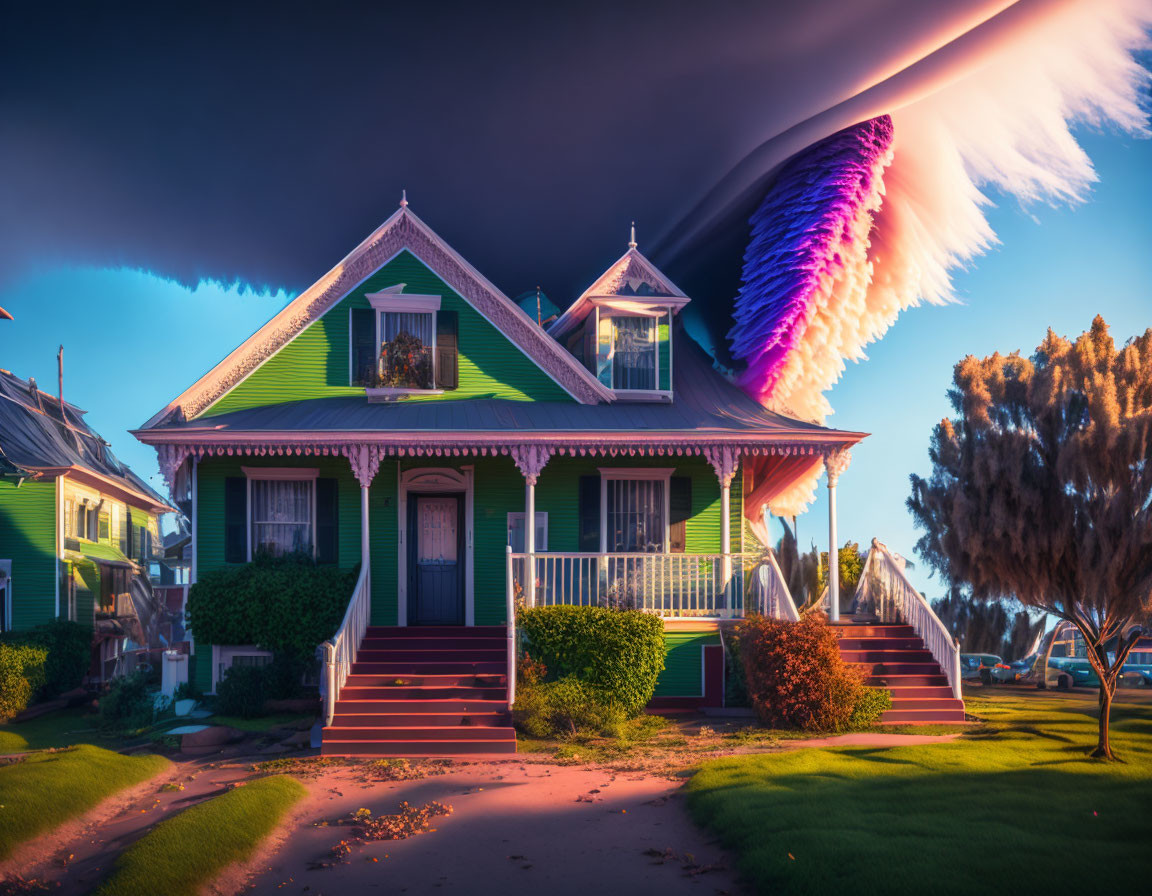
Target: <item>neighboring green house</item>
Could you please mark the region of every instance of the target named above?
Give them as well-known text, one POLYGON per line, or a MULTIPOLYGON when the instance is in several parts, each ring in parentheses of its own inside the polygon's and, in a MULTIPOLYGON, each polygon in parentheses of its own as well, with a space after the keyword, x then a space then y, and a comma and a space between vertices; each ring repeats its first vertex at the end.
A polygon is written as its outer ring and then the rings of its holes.
POLYGON ((25 631, 60 617, 93 627, 92 679, 103 680, 117 672, 125 655, 146 639, 141 623, 155 627, 150 608, 149 566, 160 546, 157 514, 172 511, 167 502, 112 454, 106 442, 83 421, 84 412, 5 370, 0 371, 0 626, 5 631, 25 631))
MULTIPOLYGON (((546 329, 521 309, 403 205, 340 263, 134 434, 156 449, 175 496, 190 496, 193 522, 192 576, 250 560, 255 552, 311 551, 319 563, 362 569, 345 624, 334 640, 328 695, 342 697, 332 729, 371 732, 388 702, 372 690, 371 675, 427 676, 429 688, 468 670, 494 674, 505 669, 504 629, 512 601, 636 606, 665 616, 670 653, 656 696, 668 704, 720 703, 723 684, 720 621, 742 615, 759 551, 750 536, 767 502, 864 437, 787 418, 767 410, 722 376, 678 321, 689 299, 631 244, 626 252, 546 329), (414 655, 433 646, 438 630, 443 654, 414 655)), ((195 644, 193 679, 209 692, 232 664, 262 660, 257 646, 195 644)))

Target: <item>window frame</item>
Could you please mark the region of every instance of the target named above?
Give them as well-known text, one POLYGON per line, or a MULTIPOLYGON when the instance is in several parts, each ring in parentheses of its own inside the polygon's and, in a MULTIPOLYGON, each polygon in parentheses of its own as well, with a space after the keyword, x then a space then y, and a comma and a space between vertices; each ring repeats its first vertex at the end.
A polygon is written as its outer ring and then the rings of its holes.
POLYGON ((241 467, 246 480, 246 500, 247 562, 253 562, 253 552, 254 506, 252 498, 252 484, 253 480, 306 482, 310 483, 311 496, 310 501, 311 519, 309 524, 311 537, 310 542, 312 559, 316 559, 316 530, 317 522, 316 481, 319 477, 319 469, 306 467, 245 467, 241 467))
MULTIPOLYGON (((535 529, 543 529, 543 547, 538 542, 535 547, 537 553, 548 551, 548 511, 535 511, 536 523, 535 529)), ((526 511, 507 512, 507 537, 506 542, 507 546, 511 546, 511 540, 512 522, 519 521, 523 526, 526 516, 526 511)), ((526 548, 518 553, 524 553, 526 549, 526 548)))
MULTIPOLYGON (((431 383, 430 387, 365 387, 372 391, 394 394, 412 393, 425 394, 443 392, 436 385, 438 372, 437 343, 438 335, 437 312, 441 310, 442 297, 438 295, 407 293, 400 292, 406 284, 400 284, 377 292, 364 294, 374 312, 376 364, 379 370, 379 357, 383 344, 382 313, 430 314, 431 318, 431 341, 429 345, 432 358, 431 383)), ((349 356, 349 382, 354 383, 352 332, 352 310, 350 307, 348 322, 349 356)))
POLYGON ((653 556, 670 554, 670 481, 676 468, 657 468, 653 467, 633 468, 610 468, 600 467, 600 554, 632 552, 609 552, 608 547, 608 522, 607 517, 608 481, 659 481, 664 483, 663 494, 662 522, 663 526, 662 549, 659 553, 654 552, 653 556))
POLYGON ((609 361, 611 368, 612 389, 621 391, 647 393, 660 391, 659 340, 659 331, 660 317, 638 314, 616 313, 611 316, 612 336, 612 343, 609 361), (650 329, 653 364, 653 384, 651 388, 631 387, 625 387, 617 384, 617 359, 619 352, 619 337, 620 331, 618 325, 619 320, 638 321, 643 321, 648 324, 650 329))

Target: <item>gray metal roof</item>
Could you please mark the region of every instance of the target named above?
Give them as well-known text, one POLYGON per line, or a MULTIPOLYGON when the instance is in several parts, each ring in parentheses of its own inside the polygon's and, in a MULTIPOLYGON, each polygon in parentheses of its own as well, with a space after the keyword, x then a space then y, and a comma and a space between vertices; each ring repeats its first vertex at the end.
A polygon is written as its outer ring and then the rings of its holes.
POLYGON ((24 476, 40 470, 76 467, 109 479, 124 487, 153 499, 158 505, 165 506, 169 503, 130 469, 116 458, 105 441, 83 421, 84 411, 36 388, 30 383, 5 370, 0 370, 0 475, 24 476))
POLYGON ((419 431, 626 432, 759 433, 767 436, 803 433, 809 437, 838 432, 813 423, 794 420, 765 409, 715 369, 712 360, 677 326, 674 347, 674 402, 628 401, 591 405, 568 402, 540 402, 493 399, 402 401, 369 404, 363 397, 336 397, 286 402, 154 427, 149 433, 209 430, 217 434, 248 432, 342 432, 419 431))

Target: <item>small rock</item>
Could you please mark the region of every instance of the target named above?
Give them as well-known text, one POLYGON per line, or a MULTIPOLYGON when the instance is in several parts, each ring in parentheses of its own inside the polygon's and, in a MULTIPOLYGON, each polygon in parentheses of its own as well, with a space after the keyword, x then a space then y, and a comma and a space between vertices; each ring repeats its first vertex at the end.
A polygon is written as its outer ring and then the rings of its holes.
POLYGON ((218 751, 226 744, 243 737, 243 732, 227 726, 211 726, 198 731, 189 733, 182 736, 181 745, 181 752, 192 755, 203 755, 218 751))

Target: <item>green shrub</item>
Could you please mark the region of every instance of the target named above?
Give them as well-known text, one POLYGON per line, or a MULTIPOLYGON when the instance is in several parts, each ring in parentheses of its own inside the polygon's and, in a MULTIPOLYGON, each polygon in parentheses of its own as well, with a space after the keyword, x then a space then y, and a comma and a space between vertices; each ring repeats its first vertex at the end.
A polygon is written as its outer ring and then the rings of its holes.
POLYGON ((43 688, 48 652, 45 648, 30 644, 18 643, 0 643, 0 721, 5 721, 24 711, 35 694, 43 688))
POLYGON ((107 693, 100 699, 100 710, 103 721, 108 725, 117 729, 130 730, 145 727, 153 721, 155 710, 155 701, 151 689, 150 673, 145 669, 135 673, 118 678, 113 681, 107 693))
MULTIPOLYGON (((737 628, 750 702, 763 723, 772 726, 824 731, 839 731, 849 727, 864 690, 864 674, 845 663, 839 652, 836 635, 822 618, 809 614, 796 623, 760 616, 749 616, 737 628)), ((865 703, 860 712, 866 713, 869 706, 865 703)))
POLYGON ((254 666, 233 666, 226 671, 222 680, 218 683, 216 693, 216 712, 221 715, 232 716, 247 719, 255 718, 263 713, 263 706, 268 697, 266 667, 254 666))
POLYGON ((639 611, 623 611, 597 607, 549 606, 519 610, 517 619, 533 657, 544 664, 551 680, 574 678, 594 690, 600 703, 617 707, 627 718, 637 716, 652 698, 658 676, 664 667, 665 649, 662 619, 639 611))
POLYGON ((879 723, 882 714, 890 708, 892 704, 890 691, 881 688, 864 687, 850 715, 847 727, 854 730, 870 728, 879 723))
POLYGON ((311 558, 299 555, 280 557, 260 556, 251 563, 206 572, 190 589, 187 608, 188 625, 198 642, 210 644, 253 644, 277 654, 307 662, 312 658, 318 645, 333 636, 345 613, 358 572, 317 565, 311 558))
POLYGON ((3 635, 0 642, 5 644, 30 646, 44 649, 47 653, 40 684, 33 688, 29 701, 49 699, 80 686, 89 667, 91 657, 92 629, 82 624, 57 618, 47 624, 25 631, 3 635))
POLYGON ((620 706, 602 701, 599 691, 574 677, 570 676, 556 681, 534 684, 518 692, 513 709, 513 719, 517 727, 530 736, 540 738, 598 734, 613 735, 618 733, 624 721, 624 714, 620 706))
POLYGON ((45 669, 45 681, 40 697, 46 699, 51 698, 80 686, 90 666, 92 646, 92 629, 82 624, 62 619, 56 619, 25 634, 27 641, 47 649, 48 657, 45 669))

